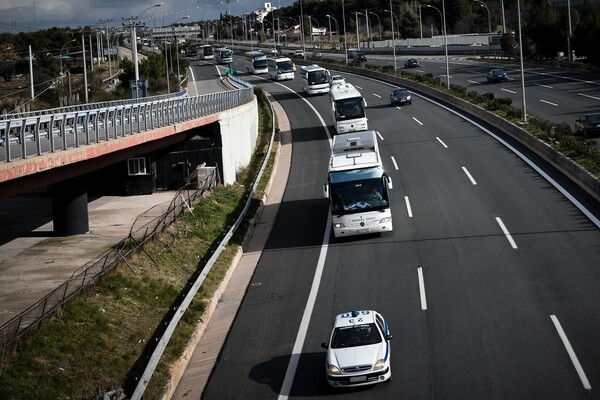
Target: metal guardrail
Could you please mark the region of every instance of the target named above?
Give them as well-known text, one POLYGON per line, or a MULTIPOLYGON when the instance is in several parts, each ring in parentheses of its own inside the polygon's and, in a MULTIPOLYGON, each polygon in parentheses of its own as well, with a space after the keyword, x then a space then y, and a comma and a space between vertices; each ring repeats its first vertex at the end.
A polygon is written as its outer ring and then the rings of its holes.
POLYGON ((244 87, 237 90, 221 92, 190 97, 181 92, 176 96, 163 96, 106 103, 95 103, 82 106, 62 108, 36 113, 24 113, 15 115, 10 119, 0 119, 0 146, 4 148, 0 155, 4 162, 11 162, 14 158, 24 159, 31 156, 93 144, 147 131, 198 118, 236 107, 249 102, 253 99, 253 88, 244 87))

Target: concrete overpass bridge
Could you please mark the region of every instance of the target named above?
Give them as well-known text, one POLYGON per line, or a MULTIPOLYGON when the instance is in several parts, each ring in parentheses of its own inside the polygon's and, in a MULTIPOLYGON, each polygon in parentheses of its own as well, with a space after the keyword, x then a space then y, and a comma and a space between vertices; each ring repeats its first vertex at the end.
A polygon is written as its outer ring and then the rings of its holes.
POLYGON ((69 107, 0 117, 0 198, 47 189, 52 197, 54 234, 64 236, 86 233, 89 229, 87 207, 89 190, 99 190, 125 194, 151 193, 160 188, 173 188, 189 179, 197 167, 204 164, 217 169, 221 183, 233 183, 238 169, 247 165, 254 151, 258 130, 258 116, 256 100, 251 85, 234 78, 237 89, 215 93, 191 96, 184 91, 170 95, 69 107))

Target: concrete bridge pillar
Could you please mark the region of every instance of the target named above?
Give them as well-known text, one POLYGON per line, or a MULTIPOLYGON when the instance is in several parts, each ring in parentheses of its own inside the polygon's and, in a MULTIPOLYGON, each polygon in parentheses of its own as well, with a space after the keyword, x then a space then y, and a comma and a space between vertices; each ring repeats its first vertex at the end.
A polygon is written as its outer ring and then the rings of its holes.
POLYGON ((52 197, 52 205, 54 230, 55 236, 68 236, 85 233, 89 232, 88 205, 87 188, 84 175, 53 184, 48 188, 52 197))

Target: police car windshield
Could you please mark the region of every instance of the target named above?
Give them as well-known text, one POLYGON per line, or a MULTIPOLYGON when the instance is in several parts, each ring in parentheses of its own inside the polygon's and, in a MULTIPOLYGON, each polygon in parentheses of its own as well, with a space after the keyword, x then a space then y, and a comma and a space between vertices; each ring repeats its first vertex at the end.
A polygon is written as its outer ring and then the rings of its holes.
POLYGON ((336 328, 334 332, 330 347, 334 349, 370 345, 380 343, 382 338, 375 324, 371 323, 372 324, 366 324, 336 328))

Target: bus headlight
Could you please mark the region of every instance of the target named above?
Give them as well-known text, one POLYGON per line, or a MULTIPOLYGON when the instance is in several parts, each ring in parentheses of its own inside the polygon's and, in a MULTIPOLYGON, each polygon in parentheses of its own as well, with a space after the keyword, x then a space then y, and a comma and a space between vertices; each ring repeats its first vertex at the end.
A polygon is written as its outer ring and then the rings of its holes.
POLYGON ((391 217, 384 217, 386 218, 382 218, 380 221, 380 223, 386 223, 391 221, 391 217))
POLYGON ((345 225, 342 223, 335 223, 334 226, 334 228, 345 228, 345 225))

